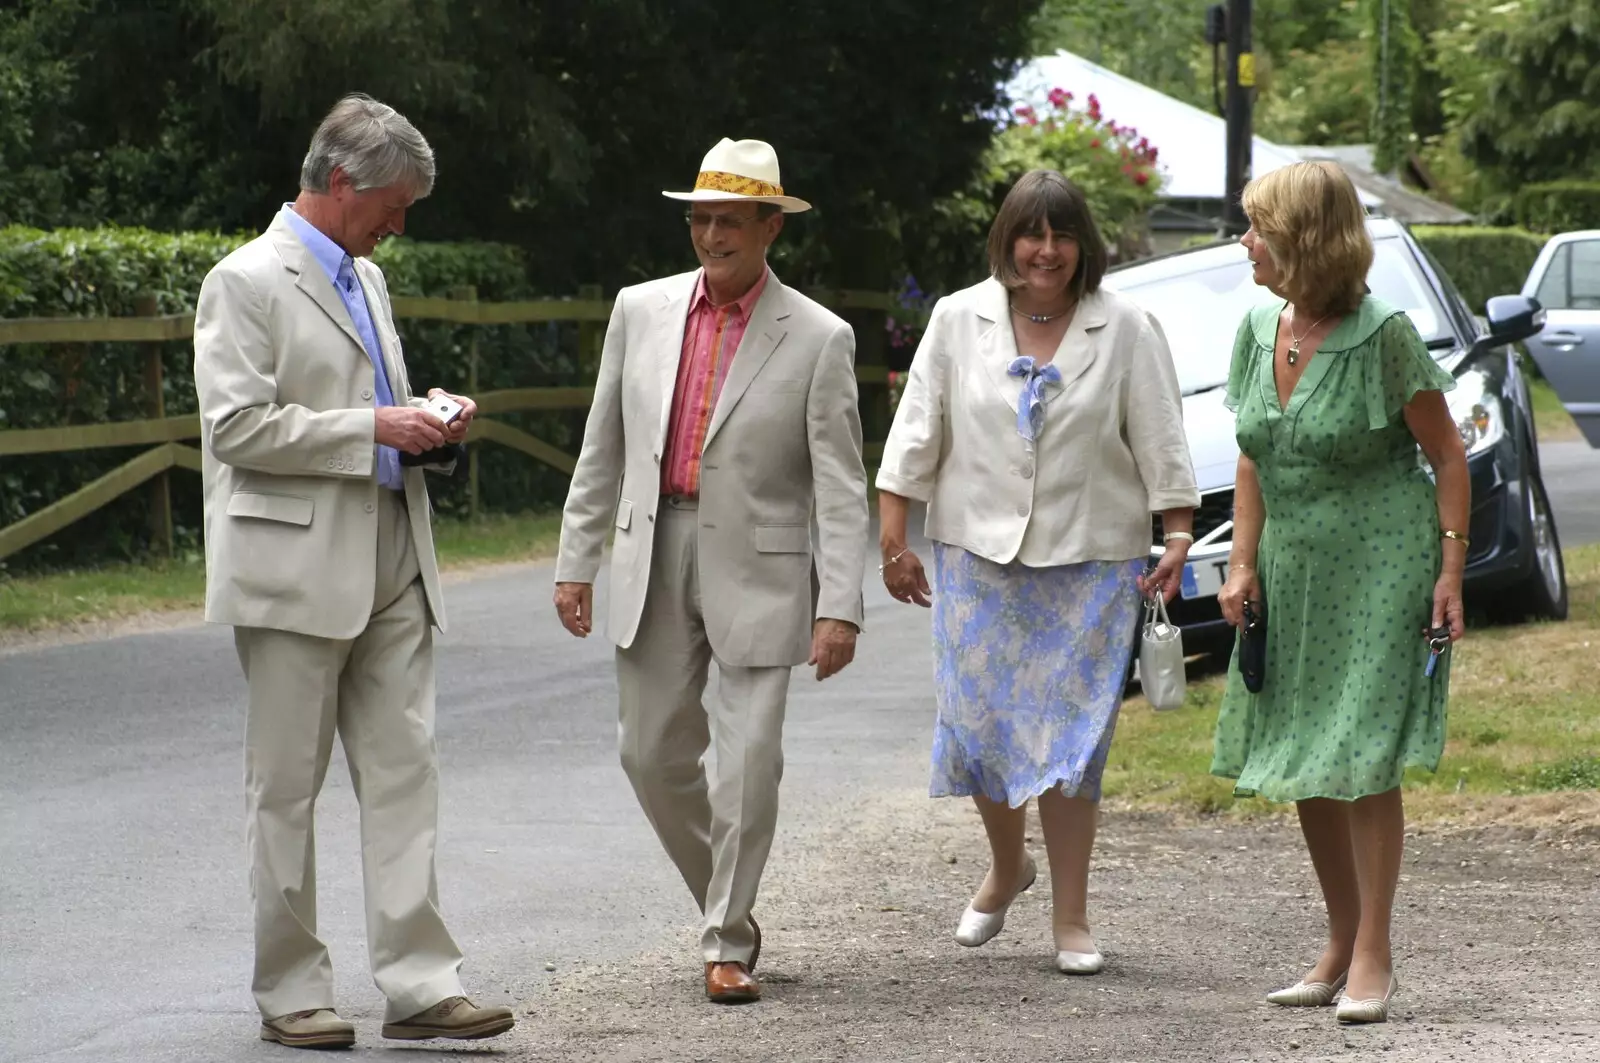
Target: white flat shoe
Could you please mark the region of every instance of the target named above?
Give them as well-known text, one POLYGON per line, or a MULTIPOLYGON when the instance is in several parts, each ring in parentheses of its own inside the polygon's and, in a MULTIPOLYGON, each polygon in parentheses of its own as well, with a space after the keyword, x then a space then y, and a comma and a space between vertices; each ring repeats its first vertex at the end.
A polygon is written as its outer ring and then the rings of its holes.
POLYGON ((1397 979, 1392 975, 1387 993, 1382 999, 1352 1000, 1346 997, 1340 1001, 1336 1010, 1336 1018, 1340 1023, 1351 1024, 1370 1024, 1387 1022, 1390 1000, 1398 988, 1397 979))
POLYGON ((1266 998, 1269 1003, 1285 1007, 1324 1007, 1330 1005, 1337 999, 1347 980, 1348 972, 1340 974, 1334 982, 1301 982, 1289 987, 1268 993, 1266 998))
POLYGON ((1069 951, 1058 951, 1055 962, 1057 970, 1063 974, 1076 975, 1091 975, 1101 972, 1105 965, 1103 955, 1097 950, 1091 953, 1085 953, 1069 951))
MULTIPOLYGON (((994 913, 979 912, 969 904, 960 918, 954 937, 957 943, 966 947, 978 947, 989 941, 1002 930, 1011 901, 994 913)), ((1012 899, 1029 890, 1037 879, 1037 867, 1030 862, 1029 875, 1026 882, 1012 899)))

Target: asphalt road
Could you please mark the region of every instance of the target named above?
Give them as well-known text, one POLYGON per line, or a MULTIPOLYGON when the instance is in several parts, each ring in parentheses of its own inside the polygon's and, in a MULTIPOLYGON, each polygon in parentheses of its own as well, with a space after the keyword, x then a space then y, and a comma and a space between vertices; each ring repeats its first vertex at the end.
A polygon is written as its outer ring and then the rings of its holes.
MULTIPOLYGON (((0 655, 0 1062, 279 1059, 283 1050, 254 1042, 255 1012, 248 990, 251 943, 241 795, 243 686, 228 630, 201 626, 0 655)), ((549 567, 538 565, 498 571, 448 587, 451 630, 440 642, 438 735, 443 771, 440 862, 442 907, 467 956, 463 977, 481 1003, 535 998, 543 981, 579 962, 620 961, 649 949, 678 949, 693 968, 693 906, 635 806, 615 756, 614 690, 609 647, 600 637, 576 641, 559 629, 548 608, 549 567)), ((838 821, 858 798, 925 787, 929 707, 927 615, 889 600, 869 570, 867 630, 856 665, 824 685, 797 669, 787 725, 783 826, 768 875, 783 875, 787 839, 838 821)), ((341 1011, 370 1029, 382 1010, 366 971, 355 804, 338 750, 319 807, 320 928, 332 949, 341 1011)), ((1600 541, 1600 452, 1579 443, 1546 448, 1546 476, 1564 545, 1600 541)))

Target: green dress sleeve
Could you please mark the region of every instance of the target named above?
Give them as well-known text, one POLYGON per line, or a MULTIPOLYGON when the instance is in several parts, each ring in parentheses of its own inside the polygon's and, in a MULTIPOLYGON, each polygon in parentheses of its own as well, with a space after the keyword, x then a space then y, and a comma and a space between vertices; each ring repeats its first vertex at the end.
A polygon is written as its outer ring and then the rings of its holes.
POLYGON ((1251 314, 1247 313, 1238 328, 1230 364, 1229 376, 1223 401, 1225 408, 1236 413, 1239 405, 1243 402, 1247 388, 1256 370, 1259 346, 1255 341, 1254 331, 1251 314))
POLYGON ((1455 379, 1432 358, 1408 315, 1397 311, 1385 320, 1367 342, 1364 353, 1365 391, 1369 429, 1374 431, 1383 429, 1395 423, 1400 416, 1403 408, 1419 392, 1429 390, 1447 392, 1455 388, 1455 379))

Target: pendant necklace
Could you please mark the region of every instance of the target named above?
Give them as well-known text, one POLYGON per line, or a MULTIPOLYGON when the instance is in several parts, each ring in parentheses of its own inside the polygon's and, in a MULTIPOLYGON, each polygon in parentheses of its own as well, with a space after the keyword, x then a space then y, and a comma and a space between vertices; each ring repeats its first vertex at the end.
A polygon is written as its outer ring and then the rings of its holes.
POLYGON ((1024 317, 1037 324, 1043 324, 1060 318, 1072 312, 1075 304, 1071 304, 1064 310, 1056 314, 1032 314, 1019 310, 1014 304, 1009 307, 1014 314, 1024 317))
POLYGON ((1294 366, 1298 363, 1300 345, 1321 322, 1327 319, 1331 315, 1325 314, 1310 326, 1303 334, 1296 336, 1293 329, 1293 323, 1291 323, 1291 334, 1292 342, 1287 354, 1287 361, 1290 366, 1294 366))

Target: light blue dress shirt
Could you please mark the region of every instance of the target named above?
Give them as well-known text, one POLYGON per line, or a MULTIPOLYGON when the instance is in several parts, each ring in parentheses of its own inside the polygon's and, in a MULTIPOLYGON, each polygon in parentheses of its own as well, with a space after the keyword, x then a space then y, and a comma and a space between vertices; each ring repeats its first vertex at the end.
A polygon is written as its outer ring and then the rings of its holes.
MULTIPOLYGON (((355 274, 353 260, 339 245, 299 215, 286 202, 282 209, 282 214, 331 282, 348 312, 375 371, 375 405, 395 405, 376 332, 364 291, 355 274)), ((397 449, 379 444, 375 449, 379 485, 395 490, 403 490, 403 478, 397 449)))

